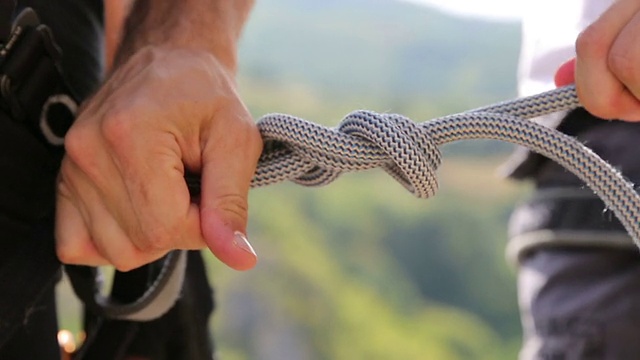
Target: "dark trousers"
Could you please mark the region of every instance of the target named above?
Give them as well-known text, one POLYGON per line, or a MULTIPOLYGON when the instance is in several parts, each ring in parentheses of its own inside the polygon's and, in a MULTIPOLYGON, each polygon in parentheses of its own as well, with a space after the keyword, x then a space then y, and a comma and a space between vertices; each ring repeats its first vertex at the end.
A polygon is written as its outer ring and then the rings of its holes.
MULTIPOLYGON (((13 343, 22 344, 29 339, 41 339, 37 344, 42 343, 42 352, 51 347, 46 344, 55 343, 55 313, 53 297, 53 287, 59 276, 60 265, 55 255, 53 235, 53 220, 55 197, 55 181, 58 161, 60 154, 47 148, 37 140, 23 127, 15 123, 0 111, 0 168, 2 172, 0 176, 0 354, 0 358, 20 358, 19 354, 9 355, 8 351, 17 347, 13 343)), ((52 354, 44 358, 56 358, 52 354)), ((25 349, 25 351, 36 351, 36 349, 25 349)))
MULTIPOLYGON (((4 111, 0 111, 0 359, 57 359, 55 315, 53 289, 59 275, 60 266, 54 252, 53 228, 55 181, 60 153, 43 145, 22 127, 12 121, 4 111)), ((17 0, 18 9, 30 6, 37 11, 41 21, 50 27, 64 54, 62 64, 69 84, 79 99, 86 97, 99 83, 102 71, 102 0, 97 0, 17 0)))
POLYGON ((55 307, 54 287, 52 283, 51 285, 46 287, 38 300, 30 306, 26 321, 15 328, 11 335, 0 349, 0 359, 7 360, 38 359, 55 359, 59 358, 60 350, 58 346, 56 337, 57 329, 57 321, 55 307))
MULTIPOLYGON (((637 359, 640 353, 640 252, 612 213, 605 206, 581 181, 558 165, 536 155, 531 155, 520 167, 519 177, 534 179, 536 189, 531 199, 517 208, 512 216, 510 227, 511 237, 508 252, 518 265, 518 289, 524 337, 520 360, 547 359, 583 359, 614 360, 637 359)), ((583 110, 577 110, 568 115, 560 126, 561 131, 575 136, 617 168, 634 183, 640 182, 640 124, 596 119, 583 110)))

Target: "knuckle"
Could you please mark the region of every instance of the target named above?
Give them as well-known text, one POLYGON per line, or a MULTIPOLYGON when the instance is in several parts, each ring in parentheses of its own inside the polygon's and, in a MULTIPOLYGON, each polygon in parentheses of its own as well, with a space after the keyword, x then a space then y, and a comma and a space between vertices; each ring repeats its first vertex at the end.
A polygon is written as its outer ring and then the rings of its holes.
POLYGON ((148 253, 148 254, 166 251, 171 248, 174 231, 164 225, 163 227, 154 227, 146 231, 145 234, 140 236, 134 243, 137 249, 143 253, 148 253))
POLYGON ((227 194, 219 197, 217 203, 213 205, 216 208, 227 214, 233 215, 236 219, 244 223, 248 217, 248 202, 246 197, 240 195, 234 194, 227 194))
POLYGON ((116 260, 113 260, 112 264, 115 268, 117 270, 121 272, 127 272, 137 268, 145 264, 143 263, 139 263, 135 261, 115 259, 116 260))
POLYGON ((73 247, 69 246, 62 245, 58 242, 55 248, 56 254, 59 260, 64 264, 79 264, 82 259, 82 255, 77 251, 75 251, 73 247))
POLYGON ((614 46, 611 50, 607 58, 607 63, 610 70, 618 79, 624 83, 635 82, 640 78, 640 72, 636 63, 630 49, 621 47, 614 46))
POLYGON ((608 51, 610 45, 608 39, 605 38, 596 26, 592 24, 583 30, 578 36, 575 43, 576 53, 578 58, 589 57, 605 56, 608 51))
POLYGON ((102 136, 108 145, 113 148, 117 148, 129 142, 132 138, 134 133, 133 130, 134 123, 130 117, 122 111, 118 111, 114 110, 105 116, 101 124, 100 129, 102 136))
POLYGON ((84 163, 86 159, 90 158, 92 146, 92 135, 85 126, 74 126, 70 128, 65 137, 64 146, 66 155, 75 163, 79 164, 84 163))

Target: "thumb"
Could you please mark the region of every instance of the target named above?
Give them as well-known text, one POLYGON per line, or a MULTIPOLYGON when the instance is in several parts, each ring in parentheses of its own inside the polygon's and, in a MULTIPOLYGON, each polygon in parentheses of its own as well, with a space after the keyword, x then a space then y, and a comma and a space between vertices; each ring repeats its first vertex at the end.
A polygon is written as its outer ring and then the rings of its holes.
POLYGON ((201 223, 204 239, 208 247, 218 259, 230 267, 237 270, 247 270, 253 268, 257 261, 257 255, 250 244, 244 231, 234 230, 234 226, 230 225, 230 219, 237 216, 225 210, 214 209, 202 206, 201 211, 201 223))
POLYGON ((254 267, 257 261, 257 256, 247 238, 246 233, 248 210, 248 192, 260 151, 260 146, 248 143, 247 138, 255 138, 244 133, 232 131, 222 136, 212 136, 204 146, 202 157, 202 190, 200 200, 201 224, 203 237, 208 247, 217 258, 228 266, 237 270, 246 270, 254 267))
POLYGON ((554 81, 556 86, 559 87, 570 85, 575 83, 575 69, 576 59, 574 58, 567 61, 561 65, 558 69, 555 74, 554 81))

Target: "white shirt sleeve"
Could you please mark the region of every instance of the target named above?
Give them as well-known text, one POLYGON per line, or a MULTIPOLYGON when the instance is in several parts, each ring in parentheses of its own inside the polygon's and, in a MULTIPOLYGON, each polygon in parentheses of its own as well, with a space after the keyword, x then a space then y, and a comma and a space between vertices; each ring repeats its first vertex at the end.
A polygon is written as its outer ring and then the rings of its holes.
POLYGON ((590 24, 596 20, 598 16, 612 4, 614 0, 530 0, 526 2, 522 27, 522 45, 518 75, 519 95, 524 96, 535 94, 555 88, 553 78, 557 69, 561 64, 575 56, 575 41, 580 32, 590 24))

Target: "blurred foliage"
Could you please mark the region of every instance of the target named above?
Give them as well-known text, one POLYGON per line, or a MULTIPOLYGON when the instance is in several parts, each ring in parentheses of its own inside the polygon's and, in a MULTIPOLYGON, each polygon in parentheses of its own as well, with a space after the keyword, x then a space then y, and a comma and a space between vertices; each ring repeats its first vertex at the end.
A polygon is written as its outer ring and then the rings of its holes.
POLYGON ((441 109, 447 112, 456 106, 457 110, 513 96, 519 43, 519 25, 514 23, 491 23, 473 19, 453 18, 433 10, 411 4, 389 0, 260 0, 257 5, 243 39, 240 55, 242 72, 245 76, 274 84, 289 85, 293 83, 309 84, 322 93, 348 97, 354 94, 412 105, 420 98, 441 102, 441 109))
MULTIPOLYGON (((255 116, 273 112, 285 112, 327 125, 335 125, 347 113, 355 109, 366 108, 380 112, 398 112, 418 122, 515 97, 518 49, 520 36, 519 25, 515 23, 494 23, 471 19, 451 17, 431 9, 393 0, 262 0, 257 3, 241 43, 239 84, 244 98, 255 116)), ((496 141, 478 141, 454 144, 446 150, 454 154, 490 154, 505 153, 511 147, 496 141)))
MULTIPOLYGON (((288 184, 252 191, 250 235, 261 258, 257 270, 239 275, 216 265, 212 274, 218 286, 220 306, 216 322, 223 355, 229 352, 250 359, 515 359, 520 337, 513 271, 505 262, 506 221, 515 198, 524 191, 497 179, 494 171, 510 147, 497 142, 477 141, 445 146, 445 164, 439 174, 442 187, 436 198, 420 202, 380 172, 344 176, 327 188, 309 190, 288 184)), ((240 90, 252 113, 257 116, 271 112, 285 112, 333 127, 348 112, 360 108, 404 114, 419 122, 515 96, 515 78, 519 37, 518 24, 495 24, 467 19, 452 18, 432 10, 389 0, 358 0, 338 1, 265 0, 258 2, 241 47, 240 90)))
POLYGON ((490 178, 497 159, 485 160, 481 163, 450 159, 439 174, 444 187, 437 196, 428 200, 417 200, 381 172, 347 175, 326 188, 306 189, 287 184, 254 190, 251 196, 251 239, 261 257, 258 268, 248 273, 236 273, 214 264, 212 274, 218 289, 219 309, 216 321, 222 351, 246 352, 248 359, 513 359, 520 339, 513 272, 507 268, 502 251, 505 241, 505 219, 510 203, 524 190, 490 178), (470 190, 467 165, 472 165, 479 188, 470 190), (446 181, 463 176, 466 180, 451 181, 446 181))
MULTIPOLYGON (((251 191, 250 238, 260 257, 257 269, 241 274, 223 267, 208 253, 210 276, 216 288, 217 310, 212 323, 222 360, 336 359, 515 359, 520 340, 514 273, 504 259, 507 219, 514 202, 528 190, 494 176, 510 147, 497 142, 477 141, 445 146, 445 161, 438 174, 441 187, 436 197, 418 201, 381 171, 345 175, 326 188, 306 189, 288 183, 251 191)), ((271 112, 285 112, 327 125, 335 125, 347 112, 359 108, 402 113, 419 122, 515 96, 515 79, 519 34, 518 25, 453 18, 423 7, 387 0, 259 0, 241 47, 240 93, 255 116, 271 112)), ((78 321, 71 314, 62 318, 63 326, 77 328, 78 321)))

